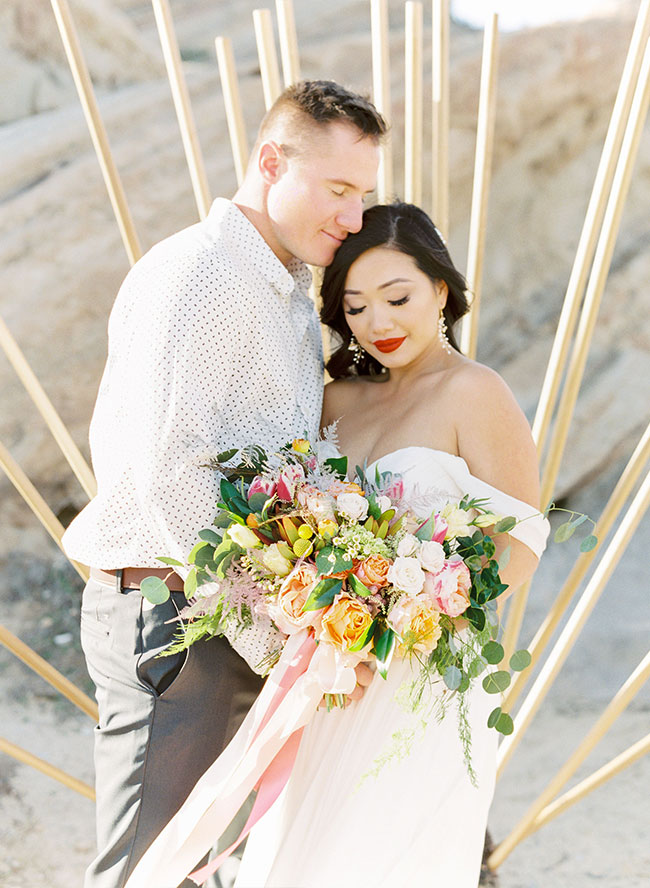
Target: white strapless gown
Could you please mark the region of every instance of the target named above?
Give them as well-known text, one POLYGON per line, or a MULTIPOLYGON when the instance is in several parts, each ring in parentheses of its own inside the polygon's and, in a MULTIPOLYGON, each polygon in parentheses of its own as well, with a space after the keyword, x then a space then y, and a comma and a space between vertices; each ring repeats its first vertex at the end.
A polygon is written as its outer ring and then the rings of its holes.
MULTIPOLYGON (((440 723, 433 718, 403 760, 392 759, 375 775, 361 780, 379 756, 390 747, 393 733, 414 724, 414 719, 395 701, 395 694, 412 673, 408 661, 393 661, 386 681, 377 674, 361 700, 346 710, 319 711, 305 730, 294 769, 282 796, 249 836, 235 888, 440 888, 477 888, 487 819, 495 782, 497 732, 487 728, 487 717, 499 700, 483 690, 479 679, 467 696, 472 739, 472 762, 478 786, 471 785, 459 739, 455 702, 440 723)), ((514 529, 513 534, 540 556, 548 534, 548 523, 529 506, 472 476, 462 458, 427 448, 409 446, 377 460, 379 471, 391 471, 402 476, 407 499, 424 515, 439 504, 465 496, 488 497, 495 512, 529 519, 514 529)))

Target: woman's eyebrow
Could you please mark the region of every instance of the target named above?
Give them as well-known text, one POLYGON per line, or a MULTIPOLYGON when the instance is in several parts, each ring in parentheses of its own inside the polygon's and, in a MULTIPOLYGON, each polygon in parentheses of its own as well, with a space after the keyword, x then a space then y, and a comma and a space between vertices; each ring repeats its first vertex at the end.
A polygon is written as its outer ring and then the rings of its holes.
MULTIPOLYGON (((396 278, 388 281, 382 284, 378 288, 379 290, 384 289, 393 285, 397 283, 412 283, 412 279, 402 278, 396 278)), ((350 289, 345 289, 343 292, 344 295, 361 295, 363 291, 350 289)))

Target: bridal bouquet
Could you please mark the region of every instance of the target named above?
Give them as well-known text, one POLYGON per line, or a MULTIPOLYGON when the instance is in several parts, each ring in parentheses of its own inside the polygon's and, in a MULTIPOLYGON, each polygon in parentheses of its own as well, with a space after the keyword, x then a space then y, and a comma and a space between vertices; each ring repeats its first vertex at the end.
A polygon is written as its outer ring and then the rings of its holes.
MULTIPOLYGON (((188 557, 191 568, 184 585, 189 604, 182 614, 184 624, 177 642, 168 652, 184 649, 204 636, 225 634, 233 644, 248 632, 267 632, 272 647, 254 668, 265 674, 279 658, 287 639, 305 629, 317 643, 311 667, 329 706, 341 705, 356 683, 354 667, 362 661, 371 662, 385 679, 393 658, 409 657, 419 664, 411 691, 414 704, 423 698, 426 688, 436 682, 444 683, 447 698, 463 695, 484 671, 503 660, 504 648, 496 641, 499 625, 495 601, 507 587, 501 582, 491 534, 507 533, 516 523, 515 518, 492 515, 487 500, 465 499, 448 503, 428 516, 416 516, 405 504, 400 476, 377 471, 370 479, 362 468, 356 466, 356 481, 347 480, 347 457, 320 458, 308 440, 300 439, 287 444, 271 458, 258 446, 221 453, 211 465, 223 474, 215 526, 198 532, 199 539, 188 557)), ((503 692, 511 679, 507 670, 487 671, 482 687, 489 693, 503 692)), ((155 604, 170 595, 162 580, 151 577, 142 582, 142 594, 155 604)), ((513 730, 510 716, 497 707, 490 716, 489 725, 505 735, 513 730)), ((510 660, 510 669, 522 670, 531 662, 527 651, 517 651, 510 660)), ((182 566, 176 560, 161 558, 169 566, 182 566)))

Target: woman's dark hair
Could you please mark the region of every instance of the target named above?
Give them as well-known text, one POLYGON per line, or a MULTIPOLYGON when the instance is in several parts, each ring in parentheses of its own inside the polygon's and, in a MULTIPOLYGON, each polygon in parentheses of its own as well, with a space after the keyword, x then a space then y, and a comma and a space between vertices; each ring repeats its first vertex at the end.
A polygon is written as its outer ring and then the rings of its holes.
POLYGON ((355 375, 376 375, 384 370, 383 366, 365 351, 357 364, 353 364, 353 354, 350 350, 351 333, 346 320, 343 304, 345 284, 350 267, 365 252, 376 247, 390 248, 412 257, 418 267, 434 283, 444 280, 448 289, 448 297, 443 313, 448 327, 447 336, 452 347, 460 351, 453 332, 453 324, 467 312, 469 306, 465 293, 467 286, 465 279, 455 268, 440 234, 426 213, 414 205, 400 202, 389 205, 376 205, 363 213, 363 226, 358 233, 349 235, 338 249, 331 265, 325 269, 321 291, 321 320, 342 340, 340 345, 332 354, 325 368, 333 379, 355 375))

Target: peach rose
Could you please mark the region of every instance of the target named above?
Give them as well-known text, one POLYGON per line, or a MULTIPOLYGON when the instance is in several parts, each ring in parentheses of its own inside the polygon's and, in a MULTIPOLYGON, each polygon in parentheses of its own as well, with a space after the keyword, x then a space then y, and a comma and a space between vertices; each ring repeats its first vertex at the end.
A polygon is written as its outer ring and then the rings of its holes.
POLYGON ((346 481, 336 479, 331 482, 328 488, 328 492, 331 496, 336 497, 341 494, 346 493, 355 493, 359 495, 363 495, 363 490, 356 482, 346 481))
POLYGON ((400 639, 396 653, 402 657, 411 650, 415 650, 425 653, 430 653, 436 647, 442 631, 439 622, 440 616, 429 596, 422 594, 413 597, 407 595, 401 596, 393 606, 388 614, 387 621, 400 639))
POLYGON ((347 651, 362 638, 372 622, 372 617, 366 605, 358 599, 350 598, 340 593, 322 615, 321 629, 318 637, 320 641, 332 644, 339 650, 347 651))
POLYGON ((444 569, 435 576, 427 574, 425 578, 424 590, 439 610, 451 617, 456 617, 462 614, 470 605, 471 573, 461 559, 455 561, 451 560, 446 563, 444 569))
POLYGON ((391 562, 386 558, 378 554, 372 554, 359 563, 354 571, 355 576, 363 583, 376 591, 380 588, 387 585, 387 577, 391 562))
POLYGON ((268 606, 269 614, 281 631, 291 634, 318 622, 322 610, 302 612, 303 607, 309 595, 314 587, 317 574, 316 568, 310 564, 303 564, 288 575, 281 585, 276 602, 268 606))

